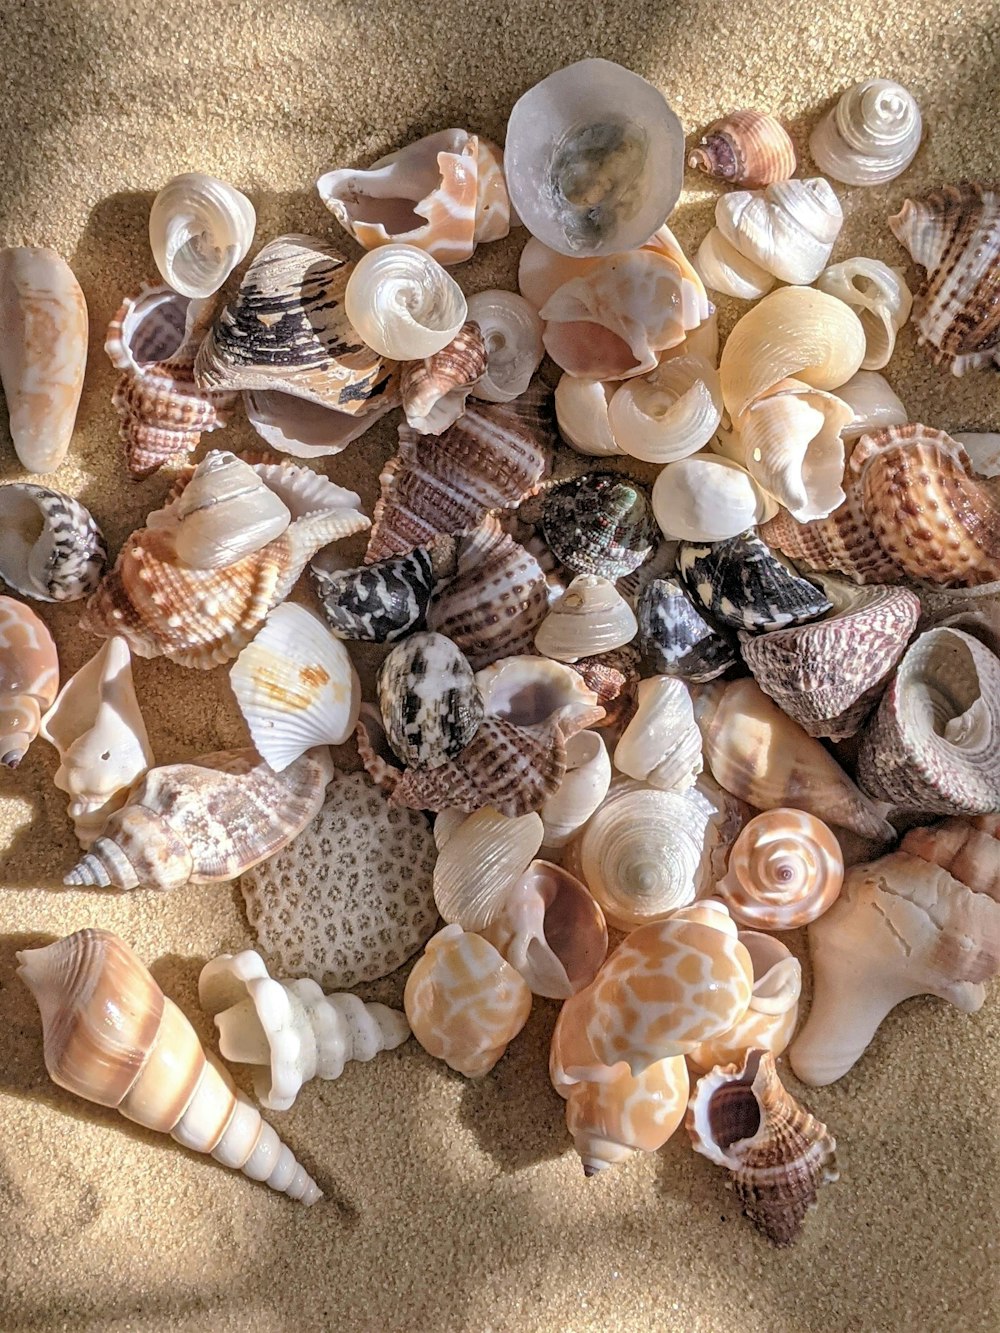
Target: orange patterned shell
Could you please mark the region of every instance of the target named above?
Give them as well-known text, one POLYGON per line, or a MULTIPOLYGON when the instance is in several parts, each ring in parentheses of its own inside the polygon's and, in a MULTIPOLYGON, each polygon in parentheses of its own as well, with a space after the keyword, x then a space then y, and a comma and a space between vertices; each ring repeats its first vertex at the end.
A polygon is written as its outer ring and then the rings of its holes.
POLYGON ((839 842, 825 823, 807 812, 781 807, 757 815, 742 829, 730 853, 728 874, 716 887, 738 924, 763 930, 791 930, 807 924, 828 909, 836 899, 843 884, 844 864, 839 842))

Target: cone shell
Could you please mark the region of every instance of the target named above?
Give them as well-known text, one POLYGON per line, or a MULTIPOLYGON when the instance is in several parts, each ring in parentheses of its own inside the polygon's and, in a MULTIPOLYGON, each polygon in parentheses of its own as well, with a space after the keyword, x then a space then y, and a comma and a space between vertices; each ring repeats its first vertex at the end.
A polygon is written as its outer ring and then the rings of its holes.
POLYGON ((835 106, 819 123, 810 137, 810 153, 821 170, 835 179, 851 185, 870 185, 883 184, 901 174, 911 162, 919 147, 922 130, 921 113, 911 93, 905 87, 886 79, 871 79, 857 84, 843 93, 835 106))
POLYGON ((639 640, 646 663, 656 672, 694 681, 708 681, 721 674, 736 662, 737 654, 734 643, 715 628, 702 614, 679 581, 671 577, 651 579, 642 593, 637 608, 639 640))
POLYGON ((455 423, 465 410, 466 401, 473 388, 484 376, 487 366, 486 346, 478 324, 471 320, 466 322, 452 340, 438 352, 421 360, 405 362, 400 372, 400 391, 404 413, 409 426, 420 434, 439 435, 455 423))
POLYGON ((678 572, 692 597, 714 620, 730 627, 757 633, 815 620, 831 609, 832 604, 819 588, 794 573, 771 553, 765 543, 750 530, 723 542, 700 545, 682 541, 677 556, 678 572))
POLYGON ((439 855, 434 871, 434 895, 437 908, 446 923, 456 922, 465 930, 481 931, 497 920, 512 888, 526 872, 542 845, 543 827, 538 814, 532 812, 516 818, 507 818, 488 806, 462 819, 446 838, 438 831, 446 822, 442 816, 435 823, 435 838, 439 845, 439 855))
POLYGON ((99 582, 107 561, 107 547, 102 532, 91 514, 79 501, 52 489, 28 483, 12 483, 0 487, 0 577, 11 589, 34 599, 52 602, 77 600, 92 593, 99 582))
POLYGON ((59 666, 55 644, 45 624, 26 605, 11 598, 0 596, 0 763, 9 768, 16 768, 39 730, 42 714, 52 705, 59 688, 59 666))
POLYGON ((773 116, 753 110, 737 110, 712 123, 703 133, 696 146, 688 155, 687 166, 730 184, 754 188, 790 178, 794 173, 797 164, 794 146, 787 132, 773 116))
POLYGON ((644 491, 624 475, 608 472, 593 472, 557 484, 546 493, 542 512, 541 527, 545 541, 559 563, 577 574, 595 575, 614 581, 632 572, 652 555, 656 541, 656 526, 644 491))
POLYGON ((326 621, 332 633, 339 638, 381 643, 392 643, 423 627, 431 595, 438 580, 454 567, 454 540, 443 536, 429 547, 416 547, 407 555, 379 561, 354 569, 327 571, 314 562, 310 570, 326 621))
POLYGON ((634 613, 608 579, 580 573, 572 582, 566 591, 555 603, 536 633, 535 646, 539 652, 556 660, 573 663, 580 659, 622 647, 635 637, 638 627, 634 613))
POLYGON ((453 642, 439 633, 416 633, 395 647, 385 659, 378 676, 379 704, 390 745, 403 763, 435 769, 462 752, 477 734, 485 710, 469 662, 453 642))
POLYGON ((767 934, 742 929, 738 938, 750 955, 753 966, 753 989, 749 1006, 741 1019, 730 1029, 700 1044, 687 1054, 686 1058, 692 1069, 704 1074, 718 1065, 741 1062, 749 1049, 765 1050, 776 1056, 780 1055, 790 1042, 797 1022, 802 979, 801 965, 782 942, 767 934))
POLYGON ((730 851, 728 873, 719 883, 716 890, 740 926, 767 931, 796 929, 823 914, 837 898, 843 882, 844 864, 839 842, 825 823, 804 811, 779 807, 755 816, 741 831, 730 851))

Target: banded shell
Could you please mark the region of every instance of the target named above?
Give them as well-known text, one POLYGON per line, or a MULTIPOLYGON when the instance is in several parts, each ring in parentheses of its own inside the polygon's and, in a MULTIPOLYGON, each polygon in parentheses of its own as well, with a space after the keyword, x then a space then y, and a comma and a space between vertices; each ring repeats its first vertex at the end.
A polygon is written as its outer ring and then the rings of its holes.
POLYGON ((866 335, 866 350, 862 370, 878 370, 887 365, 893 353, 897 333, 910 316, 912 297, 901 272, 875 259, 858 257, 827 267, 816 279, 817 288, 844 301, 857 310, 866 335))
POLYGON ((72 601, 89 595, 97 587, 107 561, 106 542, 93 516, 80 502, 60 492, 31 483, 12 483, 0 487, 0 577, 13 590, 34 599, 51 602, 72 601))
POLYGON ((726 876, 715 887, 737 924, 756 930, 777 931, 796 929, 817 918, 830 907, 840 893, 844 872, 843 854, 834 833, 821 820, 801 810, 779 807, 757 815, 744 826, 732 847, 726 876))
POLYGON ((544 356, 542 337, 543 325, 533 306, 517 293, 492 288, 468 297, 468 319, 477 323, 485 344, 487 365, 485 372, 472 388, 472 396, 490 402, 510 402, 526 391, 544 356))
POLYGON ((731 459, 708 453, 699 453, 668 464, 663 468, 653 486, 652 499, 653 512, 662 531, 667 538, 701 542, 715 542, 734 537, 748 528, 765 522, 777 512, 777 502, 764 492, 744 468, 731 459))
POLYGON ((410 245, 390 244, 369 252, 356 265, 350 275, 344 294, 345 311, 351 326, 370 348, 382 356, 404 361, 430 357, 439 352, 456 337, 466 320, 467 304, 461 288, 440 264, 426 252, 410 245))
POLYGON ((454 811, 441 813, 435 821, 434 835, 439 854, 434 870, 434 897, 437 908, 446 923, 458 923, 463 929, 481 932, 497 920, 511 891, 536 857, 542 844, 543 828, 539 814, 532 812, 513 818, 507 818, 488 806, 466 816, 454 811))
POLYGON ((385 415, 399 405, 399 394, 394 384, 388 380, 381 387, 381 392, 369 398, 366 412, 357 416, 279 391, 245 391, 242 396, 247 418, 252 427, 272 450, 307 459, 339 454, 351 443, 362 436, 385 415))
POLYGON ((742 253, 726 238, 719 226, 713 226, 700 244, 694 260, 696 270, 707 288, 736 299, 757 300, 773 289, 777 280, 770 271, 742 253))
POLYGON ((11 598, 0 596, 0 764, 12 769, 18 766, 32 741, 39 732, 42 715, 51 707, 59 688, 59 668, 56 646, 46 626, 30 608, 11 598))
POLYGON ((644 491, 626 477, 612 472, 593 472, 557 484, 547 492, 542 512, 541 527, 545 541, 559 563, 577 574, 594 575, 614 581, 635 570, 652 555, 657 536, 655 523, 644 491))
POLYGON ((768 114, 752 110, 736 110, 713 122, 704 132, 687 159, 687 166, 730 184, 755 188, 791 178, 796 168, 796 154, 791 138, 776 118, 768 114))
POLYGON ((683 541, 678 549, 677 570, 692 598, 710 614, 713 620, 734 628, 758 633, 815 620, 832 609, 832 602, 812 583, 799 577, 777 558, 754 532, 748 531, 726 541, 701 545, 683 541))
POLYGON ((735 191, 720 196, 716 208, 716 223, 723 238, 746 258, 781 281, 794 284, 813 282, 826 265, 843 224, 843 212, 832 187, 822 176, 805 180, 782 179, 760 191, 735 191))
POLYGON ((853 420, 841 429, 841 436, 846 442, 856 439, 861 435, 892 426, 903 425, 910 421, 910 414, 883 376, 875 372, 860 370, 837 390, 837 397, 851 407, 854 413, 853 420))
POLYGON ((423 628, 432 593, 439 579, 447 576, 454 566, 454 541, 443 536, 427 547, 416 547, 406 555, 379 561, 353 569, 327 571, 314 562, 310 571, 328 627, 339 638, 379 643, 393 643, 423 628))
POLYGON ((901 174, 914 158, 920 143, 922 128, 921 113, 912 95, 901 85, 885 79, 871 79, 855 85, 842 94, 836 105, 819 123, 810 137, 810 153, 820 169, 837 180, 852 185, 870 185, 883 184, 901 174))
POLYGON ((694 719, 690 695, 682 680, 666 676, 657 676, 640 681, 637 690, 637 706, 615 749, 614 763, 619 772, 659 789, 682 791, 693 785, 702 768, 700 733, 694 719))
POLYGON ((439 633, 416 633, 394 648, 385 659, 378 675, 379 704, 391 747, 404 763, 434 769, 460 753, 474 738, 485 714, 483 702, 475 683, 473 668, 456 645, 439 633))
POLYGON ((644 588, 637 607, 640 646, 647 663, 655 673, 696 681, 707 681, 715 678, 735 663, 738 655, 735 644, 707 621, 680 582, 672 577, 653 578, 644 588))
POLYGON ((719 426, 722 410, 718 373, 705 358, 693 354, 666 358, 647 376, 627 381, 617 388, 608 405, 608 422, 617 446, 631 456, 647 462, 663 464, 688 456, 709 443, 719 426))
POLYGON ((239 886, 259 947, 282 976, 308 977, 327 989, 344 989, 385 976, 405 963, 432 934, 439 920, 431 889, 436 852, 426 817, 415 812, 394 808, 364 774, 334 771, 324 802, 312 820, 286 848, 242 875, 239 886))
POLYGON ((172 177, 153 199, 149 220, 150 245, 158 269, 165 282, 182 295, 191 298, 206 298, 216 293, 249 250, 256 226, 256 214, 250 199, 227 183, 198 171, 172 177))
POLYGON ((487 349, 478 324, 471 320, 463 325, 453 339, 439 351, 420 360, 406 362, 400 371, 400 391, 403 409, 408 425, 420 434, 438 435, 455 423, 464 411, 468 395, 485 374, 487 366, 487 349))
POLYGON ((543 844, 547 850, 556 851, 565 847, 601 805, 607 795, 612 777, 611 760, 602 737, 593 730, 584 730, 569 738, 566 744, 566 772, 559 786, 540 809, 544 830, 543 844))
POLYGON ((609 580, 595 575, 578 574, 542 622, 535 636, 535 645, 539 653, 562 662, 574 663, 581 659, 622 647, 635 637, 638 627, 634 613, 609 580))

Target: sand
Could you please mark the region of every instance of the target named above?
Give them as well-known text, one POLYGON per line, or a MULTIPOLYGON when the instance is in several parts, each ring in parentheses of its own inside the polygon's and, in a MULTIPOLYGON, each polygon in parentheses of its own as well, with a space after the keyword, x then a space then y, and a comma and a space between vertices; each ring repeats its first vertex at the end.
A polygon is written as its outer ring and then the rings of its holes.
MULTIPOLYGON (((586 1182, 546 1075, 546 1052, 557 1006, 538 1001, 526 1030, 491 1076, 470 1084, 411 1044, 305 1092, 277 1125, 328 1192, 311 1212, 55 1088, 44 1073, 36 1008, 14 973, 14 950, 95 924, 125 935, 207 1039, 195 982, 205 959, 252 943, 237 890, 226 885, 189 888, 168 896, 70 892, 56 887, 76 850, 62 795, 52 786, 55 752, 39 741, 18 772, 0 777, 0 1330, 154 1330, 540 1330, 579 1333, 759 1333, 984 1330, 1000 1323, 996 1270, 1000 990, 971 1018, 938 1001, 916 1000, 895 1011, 854 1073, 808 1098, 839 1139, 844 1169, 792 1252, 774 1252, 743 1220, 719 1173, 677 1136, 661 1151, 586 1182)), ((88 297, 93 348, 71 458, 53 481, 91 505, 114 548, 164 496, 168 480, 128 481, 120 457, 103 333, 122 295, 153 274, 145 225, 152 195, 171 174, 195 168, 221 175, 250 193, 259 211, 258 243, 288 229, 342 238, 311 188, 317 174, 336 165, 363 163, 421 134, 454 123, 500 138, 513 98, 555 67, 590 54, 626 62, 663 88, 690 132, 741 103, 780 112, 800 142, 841 88, 864 76, 891 75, 912 88, 925 113, 927 139, 906 176, 879 190, 840 191, 848 218, 837 256, 862 252, 905 263, 884 222, 907 194, 956 178, 996 178, 997 9, 989 0, 893 6, 757 2, 468 4, 382 3, 102 0, 26 0, 0 8, 6 88, 0 103, 0 242, 53 244, 70 260, 88 297)), ((161 763, 245 741, 222 669, 206 676, 140 660, 134 675, 161 763)), ((947 429, 1000 429, 996 379, 981 372, 959 381, 932 367, 907 330, 887 374, 916 418, 947 429)), ((395 428, 387 421, 324 469, 371 501, 395 428)), ((468 290, 512 282, 520 240, 490 246, 459 272, 468 290)), ((46 609, 67 677, 95 650, 71 607, 46 609)), ((684 243, 696 244, 709 225, 716 190, 692 178, 673 220, 684 243)), ((400 1002, 404 972, 366 989, 366 997, 400 1002)), ((254 439, 243 422, 211 441, 239 449, 254 439)), ((0 450, 3 479, 20 476, 6 437, 0 450)))

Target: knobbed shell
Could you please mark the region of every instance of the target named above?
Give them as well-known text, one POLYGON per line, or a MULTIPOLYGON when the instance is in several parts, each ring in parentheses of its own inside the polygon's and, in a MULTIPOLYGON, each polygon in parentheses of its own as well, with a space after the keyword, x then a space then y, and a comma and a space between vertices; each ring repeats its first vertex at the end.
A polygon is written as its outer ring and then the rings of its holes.
POLYGON ((89 851, 65 877, 65 885, 170 890, 187 884, 229 880, 281 850, 306 826, 319 809, 333 770, 328 751, 320 746, 297 760, 279 776, 251 748, 217 752, 188 763, 152 768, 130 793, 127 803, 108 818, 89 851))
POLYGON ((433 768, 460 753, 476 734, 484 714, 483 702, 475 683, 472 667, 457 647, 442 634, 423 632, 411 636, 393 649, 384 661, 378 677, 379 702, 390 745, 403 763, 433 768))
POLYGON ((498 919, 509 893, 534 860, 542 844, 543 828, 539 815, 533 812, 514 818, 506 817, 486 806, 467 816, 440 814, 435 822, 435 839, 439 854, 434 869, 434 901, 446 923, 456 922, 466 930, 482 931, 498 919))
POLYGON ((344 297, 347 317, 362 339, 382 356, 404 361, 429 357, 439 352, 455 338, 467 319, 467 303, 460 287, 441 265, 427 253, 411 245, 391 244, 370 252, 359 261, 350 275, 344 297))
POLYGON ((130 652, 125 639, 113 637, 65 684, 41 722, 41 734, 59 753, 60 763, 53 780, 56 786, 70 797, 68 809, 79 843, 87 851, 111 814, 125 805, 130 790, 155 762, 133 683, 130 652))
POLYGON ((404 1008, 415 1038, 427 1052, 469 1078, 481 1078, 493 1068, 528 1019, 532 1001, 529 986, 488 941, 453 924, 440 931, 428 942, 425 952, 412 969, 404 992, 404 1008))
POLYGON ((657 676, 640 681, 637 692, 637 708, 614 751, 614 765, 622 773, 660 789, 682 791, 691 786, 702 769, 701 738, 694 717, 690 696, 683 681, 669 676, 657 676))
POLYGON ((150 211, 149 226, 150 244, 156 264, 165 282, 182 295, 192 298, 204 298, 215 294, 249 251, 256 226, 256 215, 253 205, 246 196, 227 183, 198 171, 172 177, 155 197, 150 211))
POLYGON ((887 365, 893 353, 897 333, 910 316, 912 297, 901 272, 875 259, 856 257, 828 267, 816 279, 817 288, 843 301, 857 310, 866 335, 866 350, 862 365, 862 370, 878 370, 887 365))
POLYGON ((495 288, 468 297, 468 319, 477 323, 484 341, 486 353, 486 370, 472 388, 472 396, 490 402, 509 402, 525 392, 544 355, 542 321, 530 303, 516 293, 495 288))
POLYGON ((651 492, 653 512, 662 531, 667 538, 701 542, 714 542, 737 536, 746 529, 765 522, 777 512, 777 502, 763 491, 745 469, 733 460, 710 453, 699 453, 666 465, 659 474, 651 492))
POLYGON ((738 299, 755 301, 773 289, 776 279, 771 272, 741 252, 728 240, 718 226, 713 226, 700 244, 694 260, 695 268, 707 288, 738 299))
POLYGON ((703 615, 677 579, 669 577, 651 579, 641 594, 637 609, 639 640, 645 660, 655 673, 697 681, 708 681, 721 674, 737 660, 736 647, 732 640, 719 632, 703 615))
POLYGON ((911 418, 906 408, 883 376, 874 372, 861 370, 837 389, 837 397, 853 409, 853 420, 842 428, 841 435, 845 441, 853 441, 863 434, 888 427, 907 424, 911 418))
POLYGON ((611 760, 603 740, 597 732, 584 729, 566 742, 566 772, 557 790, 542 806, 540 812, 544 828, 543 845, 547 850, 558 850, 566 846, 600 806, 607 795, 612 776, 611 760))
POLYGON ((840 845, 828 826, 811 814, 795 809, 779 807, 757 815, 743 827, 731 849, 727 875, 716 885, 716 892, 725 901, 734 920, 742 926, 767 931, 796 929, 817 918, 835 902, 843 883, 844 867, 840 845))
POLYGON ((128 1120, 171 1137, 187 1149, 211 1155, 216 1161, 309 1206, 323 1193, 217 1060, 205 1052, 191 1024, 124 941, 110 932, 87 928, 45 947, 20 951, 18 974, 37 1002, 42 1020, 45 1066, 53 1083, 86 1100, 116 1109, 128 1120))
POLYGON ((687 1127, 695 1150, 728 1170, 746 1216, 776 1247, 790 1246, 799 1238, 806 1214, 815 1207, 819 1188, 840 1178, 835 1156, 836 1142, 825 1126, 796 1101, 780 1082, 772 1053, 751 1048, 740 1063, 716 1067, 698 1081, 688 1106, 687 1127))
POLYGON ((0 248, 0 321, 5 332, 0 342, 0 378, 9 416, 9 428, 16 455, 26 470, 33 473, 51 473, 64 461, 69 447, 84 380, 88 340, 88 312, 82 289, 65 260, 52 249, 25 246, 0 248))
POLYGON ((12 483, 0 487, 0 577, 13 590, 38 600, 53 602, 77 600, 94 592, 108 560, 105 539, 92 515, 80 502, 58 491, 31 483, 12 483))
POLYGON ((364 414, 355 415, 279 391, 258 390, 243 392, 243 402, 249 424, 271 449, 300 458, 315 458, 339 454, 351 443, 362 436, 385 415, 399 405, 399 393, 392 381, 384 381, 378 394, 368 399, 364 414))
POLYGON ((782 180, 761 191, 735 191, 720 196, 716 208, 716 222, 722 237, 745 257, 784 283, 802 284, 814 281, 826 265, 843 223, 842 209, 833 189, 822 176, 806 180, 782 180))
POLYGON ((42 714, 51 706, 59 687, 59 667, 55 644, 46 626, 30 608, 11 598, 0 596, 0 764, 12 769, 17 767, 39 730, 42 714))
POLYGON ((563 439, 580 453, 593 456, 609 456, 620 455, 624 452, 614 437, 609 420, 610 399, 619 387, 615 382, 585 379, 564 372, 556 386, 554 401, 558 426, 563 439))
POLYGON ((725 541, 708 544, 682 542, 677 552, 677 571, 693 599, 709 613, 713 620, 736 629, 758 633, 817 619, 832 609, 832 603, 815 585, 797 575, 777 558, 753 531, 747 531, 725 541))
POLYGON ((638 627, 634 613, 609 580, 595 575, 581 574, 576 576, 542 622, 535 636, 535 645, 539 653, 561 662, 576 662, 581 658, 603 653, 627 644, 635 637, 638 627))
POLYGON ((614 582, 635 570, 651 556, 656 542, 656 528, 645 492, 625 475, 609 472, 592 472, 557 484, 546 493, 541 520, 542 536, 559 563, 577 574, 596 575, 614 582))
POLYGON ((379 561, 353 569, 328 571, 313 563, 310 570, 325 619, 332 633, 340 638, 381 643, 394 642, 423 627, 431 595, 439 579, 447 576, 454 566, 454 540, 442 537, 429 547, 416 547, 407 555, 379 561))
POLYGON ((810 153, 820 169, 837 180, 852 185, 883 185, 903 172, 913 159, 919 147, 922 130, 922 116, 914 98, 903 86, 886 79, 871 79, 857 84, 842 94, 836 105, 819 123, 809 139, 810 153))
POLYGON ((588 59, 559 69, 523 94, 515 104, 508 121, 505 148, 505 168, 513 207, 532 235, 561 254, 580 256, 608 255, 642 245, 665 220, 679 197, 683 176, 684 146, 682 125, 657 89, 634 73, 608 60, 588 59))
POLYGON ((755 188, 786 180, 793 176, 796 166, 796 154, 791 138, 777 119, 771 115, 753 110, 736 110, 713 122, 704 132, 687 159, 687 166, 730 184, 755 188))
POLYGON ((648 376, 626 381, 614 393, 608 405, 608 422, 617 446, 630 456, 649 462, 663 464, 688 456, 709 443, 721 421, 722 403, 718 372, 703 356, 682 355, 663 360, 648 376))
POLYGON ((409 361, 402 367, 400 378, 400 393, 405 416, 410 427, 422 434, 439 435, 462 415, 469 394, 485 373, 487 364, 487 349, 478 324, 471 320, 463 325, 453 339, 440 351, 421 360, 409 361))

